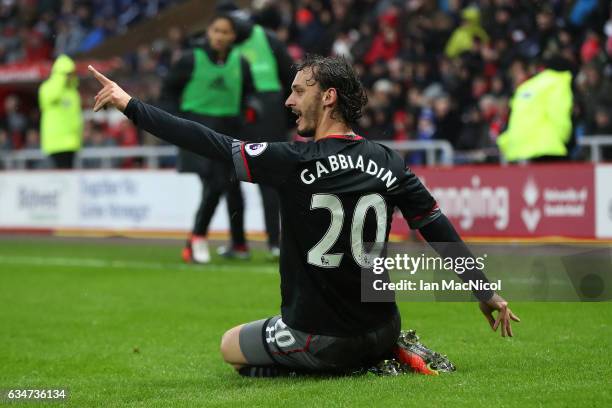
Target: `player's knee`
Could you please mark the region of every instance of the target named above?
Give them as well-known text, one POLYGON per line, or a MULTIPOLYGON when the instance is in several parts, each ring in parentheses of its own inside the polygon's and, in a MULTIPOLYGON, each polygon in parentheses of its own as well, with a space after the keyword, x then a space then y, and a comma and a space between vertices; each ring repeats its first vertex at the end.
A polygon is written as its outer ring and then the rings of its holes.
POLYGON ((225 362, 233 365, 239 363, 238 354, 240 352, 239 347, 239 328, 235 327, 225 332, 221 338, 220 349, 221 354, 225 362))
POLYGON ((230 352, 230 344, 229 346, 230 338, 231 334, 230 333, 231 330, 227 330, 223 335, 221 339, 220 348, 220 352, 224 360, 224 361, 229 363, 228 359, 230 352))

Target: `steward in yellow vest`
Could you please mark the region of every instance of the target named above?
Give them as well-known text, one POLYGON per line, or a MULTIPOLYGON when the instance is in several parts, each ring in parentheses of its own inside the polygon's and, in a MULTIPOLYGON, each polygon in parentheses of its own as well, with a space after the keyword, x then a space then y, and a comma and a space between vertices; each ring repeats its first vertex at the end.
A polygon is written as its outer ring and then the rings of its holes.
POLYGON ((38 95, 39 105, 41 113, 40 129, 41 137, 41 147, 44 153, 51 156, 55 168, 73 168, 74 155, 81 147, 83 122, 80 96, 78 90, 78 79, 75 72, 75 65, 72 59, 65 55, 60 55, 53 64, 50 77, 41 84, 38 95))
POLYGON ((497 143, 504 158, 508 161, 533 160, 550 158, 552 160, 565 158, 568 154, 567 144, 570 140, 572 132, 572 123, 571 116, 573 103, 572 82, 572 75, 570 71, 552 69, 548 68, 521 84, 516 90, 510 104, 511 112, 507 130, 499 136, 497 143))

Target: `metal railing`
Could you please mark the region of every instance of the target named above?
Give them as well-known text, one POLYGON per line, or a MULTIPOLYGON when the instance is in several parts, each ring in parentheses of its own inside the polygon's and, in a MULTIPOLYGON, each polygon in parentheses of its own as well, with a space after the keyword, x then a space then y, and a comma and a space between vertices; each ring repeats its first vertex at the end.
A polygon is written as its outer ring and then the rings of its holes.
POLYGON ((602 161, 602 155, 601 148, 607 146, 612 146, 612 135, 592 135, 590 136, 584 136, 577 140, 577 144, 582 147, 588 147, 590 151, 591 162, 598 163, 602 161))
POLYGON ((136 146, 134 147, 118 147, 96 148, 87 148, 83 149, 77 154, 75 164, 77 168, 83 168, 86 160, 97 159, 101 161, 101 168, 112 168, 115 159, 136 158, 143 158, 147 168, 159 168, 159 160, 163 157, 176 157, 179 148, 172 146, 136 146))
POLYGON ((12 169, 20 169, 25 168, 28 161, 43 161, 47 158, 37 149, 25 149, 21 150, 0 153, 0 165, 5 168, 12 169))
MULTIPOLYGON (((85 147, 75 155, 75 168, 85 168, 88 161, 95 160, 99 161, 95 167, 100 168, 113 168, 117 159, 134 158, 143 158, 147 168, 159 168, 161 157, 176 157, 178 149, 174 146, 138 146, 134 147, 85 147)), ((402 153, 407 152, 424 151, 427 165, 440 164, 452 164, 454 156, 452 146, 446 141, 406 141, 402 142, 384 142, 382 143, 402 153)), ((44 163, 49 159, 38 149, 24 149, 6 153, 0 153, 0 164, 7 169, 27 169, 28 165, 44 163)))
MULTIPOLYGON (((86 168, 87 161, 98 160, 95 167, 100 168, 114 168, 117 159, 136 158, 143 158, 147 168, 159 168, 159 162, 162 157, 176 157, 178 149, 174 146, 135 146, 131 147, 90 147, 84 148, 77 153, 75 157, 75 168, 86 168)), ((24 169, 28 168, 28 164, 39 164, 44 163, 49 159, 39 149, 24 149, 22 150, 0 154, 0 162, 4 168, 11 169, 24 169)))
POLYGON ((454 150, 452 146, 448 141, 442 140, 421 140, 419 141, 404 141, 400 142, 394 141, 381 141, 380 143, 385 145, 401 153, 414 152, 421 151, 425 153, 426 163, 428 165, 434 165, 438 164, 451 165, 454 163, 454 150))
MULTIPOLYGON (((134 147, 87 147, 78 152, 75 159, 75 167, 80 168, 86 167, 87 161, 98 160, 95 167, 100 168, 113 168, 116 164, 117 159, 136 158, 142 158, 147 168, 159 168, 161 157, 176 157, 178 149, 174 146, 136 146, 134 147)), ((453 165, 456 157, 455 151, 448 141, 440 140, 433 140, 429 141, 385 141, 381 143, 401 153, 416 152, 424 152, 426 165, 453 165)), ((0 154, 0 166, 7 169, 28 169, 28 164, 37 163, 35 164, 45 163, 48 159, 39 149, 24 149, 0 154)), ((612 135, 595 135, 581 137, 576 144, 582 147, 587 147, 590 151, 590 160, 595 163, 601 162, 602 158, 601 147, 612 146, 612 135)), ((472 152, 474 158, 480 157, 477 153, 472 152)))

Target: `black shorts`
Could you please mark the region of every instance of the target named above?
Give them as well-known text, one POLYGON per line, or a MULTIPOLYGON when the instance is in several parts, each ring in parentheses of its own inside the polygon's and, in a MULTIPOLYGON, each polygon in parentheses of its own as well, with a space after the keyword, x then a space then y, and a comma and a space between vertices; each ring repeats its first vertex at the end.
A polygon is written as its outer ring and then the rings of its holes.
POLYGON ((339 371, 370 366, 385 358, 389 357, 400 333, 401 323, 398 313, 392 320, 378 329, 358 336, 346 337, 339 337, 311 334, 290 328, 283 322, 280 315, 246 324, 242 328, 239 335, 239 342, 241 350, 249 365, 257 366, 278 365, 298 369, 314 371, 339 371))

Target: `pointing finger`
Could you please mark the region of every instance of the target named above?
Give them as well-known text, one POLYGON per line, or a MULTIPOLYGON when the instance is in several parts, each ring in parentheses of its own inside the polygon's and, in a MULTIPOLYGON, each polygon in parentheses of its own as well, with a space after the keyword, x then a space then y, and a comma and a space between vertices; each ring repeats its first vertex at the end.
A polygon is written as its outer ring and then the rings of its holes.
POLYGON ((111 83, 113 81, 111 81, 106 77, 95 69, 92 65, 88 65, 88 70, 93 73, 94 77, 99 81, 99 83, 105 86, 111 83))

